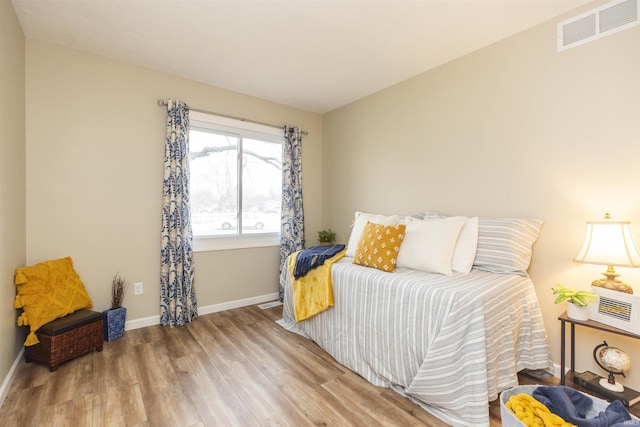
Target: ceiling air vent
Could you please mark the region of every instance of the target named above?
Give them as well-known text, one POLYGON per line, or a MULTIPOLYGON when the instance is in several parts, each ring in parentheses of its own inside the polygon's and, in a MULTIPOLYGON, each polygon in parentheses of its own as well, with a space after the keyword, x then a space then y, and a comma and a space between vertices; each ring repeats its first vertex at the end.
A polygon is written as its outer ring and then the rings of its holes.
POLYGON ((638 17, 639 4, 640 0, 616 0, 565 21, 558 24, 558 51, 562 51, 588 42, 640 24, 638 17))

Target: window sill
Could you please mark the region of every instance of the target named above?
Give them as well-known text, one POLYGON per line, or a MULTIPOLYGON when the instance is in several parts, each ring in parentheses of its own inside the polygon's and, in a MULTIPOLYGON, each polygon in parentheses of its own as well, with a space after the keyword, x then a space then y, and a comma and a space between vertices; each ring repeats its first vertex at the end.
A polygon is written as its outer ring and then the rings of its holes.
POLYGON ((280 246, 280 237, 279 233, 264 234, 256 235, 230 236, 197 236, 193 238, 193 252, 199 252, 226 250, 241 249, 263 247, 275 247, 280 246))

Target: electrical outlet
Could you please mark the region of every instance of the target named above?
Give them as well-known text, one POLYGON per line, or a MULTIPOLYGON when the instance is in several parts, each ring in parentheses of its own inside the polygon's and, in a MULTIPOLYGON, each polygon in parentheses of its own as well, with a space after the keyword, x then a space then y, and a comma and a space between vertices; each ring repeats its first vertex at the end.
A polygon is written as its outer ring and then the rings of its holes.
POLYGON ((142 295, 143 293, 143 282, 135 282, 134 285, 134 295, 142 295))

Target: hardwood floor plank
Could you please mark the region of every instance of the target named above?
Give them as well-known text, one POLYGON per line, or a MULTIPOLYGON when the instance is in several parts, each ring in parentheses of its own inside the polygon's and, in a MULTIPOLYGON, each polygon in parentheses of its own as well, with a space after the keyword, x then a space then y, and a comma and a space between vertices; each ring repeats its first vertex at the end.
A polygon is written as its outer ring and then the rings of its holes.
MULTIPOLYGON (((163 331, 164 327, 160 325, 154 325, 146 327, 132 330, 125 332, 126 341, 128 345, 132 346, 132 345, 148 343, 156 341, 160 341, 163 339, 164 335, 163 331)), ((109 346, 120 341, 120 340, 112 342, 108 342, 109 346)))
POLYGON ((189 331, 193 328, 193 324, 199 320, 197 319, 193 322, 180 327, 165 327, 162 329, 164 333, 163 343, 166 347, 170 359, 177 359, 183 356, 202 351, 202 348, 200 344, 189 331))
POLYGON ((272 334, 267 338, 265 335, 264 329, 260 329, 260 323, 256 323, 249 325, 240 323, 233 325, 237 328, 237 332, 243 335, 244 339, 247 343, 248 350, 255 356, 250 358, 248 362, 253 364, 262 372, 278 372, 285 366, 290 366, 287 360, 289 356, 285 347, 280 345, 273 340, 272 334))
MULTIPOLYGON (((180 427, 335 426, 415 426, 442 427, 446 425, 414 403, 389 389, 373 386, 356 374, 340 365, 314 342, 285 330, 274 322, 281 318, 282 306, 263 310, 256 305, 202 316, 184 327, 169 328, 157 325, 125 332, 125 337, 113 342, 105 342, 103 352, 93 352, 70 361, 52 373, 46 366, 23 363, 19 365, 14 381, 0 410, 0 425, 13 427, 72 426, 180 427)), ((491 427, 501 427, 499 401, 490 402, 491 427)), ((531 378, 520 378, 526 383, 540 383, 531 378)))
POLYGON ((327 393, 319 384, 308 381, 293 372, 284 370, 279 373, 269 375, 269 379, 275 384, 277 384, 282 393, 297 405, 299 410, 303 412, 315 426, 345 426, 352 425, 353 415, 351 409, 347 408, 335 399, 327 399, 327 393))
POLYGON ((248 408, 261 426, 313 426, 312 422, 306 418, 304 414, 300 412, 297 405, 291 401, 253 365, 235 362, 227 366, 222 373, 238 396, 248 408))
POLYGON ((257 312, 253 310, 247 310, 243 308, 233 309, 228 311, 228 314, 233 317, 233 319, 242 323, 246 325, 250 325, 257 322, 264 320, 262 316, 257 312))
POLYGON ((15 391, 22 390, 39 386, 44 385, 50 380, 50 372, 48 367, 34 363, 23 363, 19 366, 21 374, 16 376, 13 383, 10 388, 9 393, 10 394, 15 391))
POLYGON ((420 422, 420 425, 432 427, 447 427, 447 424, 437 419, 436 419, 417 404, 408 399, 391 389, 385 389, 381 394, 381 396, 390 402, 394 406, 403 411, 420 422))
POLYGON ((340 398, 350 402, 350 406, 358 408, 359 412, 364 412, 383 425, 390 425, 417 426, 422 425, 419 421, 405 412, 391 404, 392 403, 385 399, 380 395, 386 389, 372 386, 361 377, 352 372, 348 372, 332 381, 321 385, 330 392, 340 398))
POLYGON ((137 380, 135 369, 135 364, 130 349, 125 340, 119 340, 116 345, 105 346, 105 350, 97 354, 93 357, 93 374, 96 378, 95 383, 96 385, 95 392, 105 392, 115 384, 135 384, 137 380))
POLYGON ((104 346, 104 351, 95 354, 93 368, 94 397, 92 417, 93 425, 99 426, 122 425, 144 425, 147 421, 144 405, 136 373, 135 363, 130 346, 126 339, 121 339, 104 346))
POLYGON ((210 316, 201 316, 193 323, 193 327, 189 331, 192 335, 200 344, 203 349, 216 365, 229 363, 241 360, 246 360, 245 355, 242 350, 235 344, 233 339, 231 339, 212 322, 210 316))
POLYGON ((182 376, 187 377, 186 381, 180 382, 187 388, 183 393, 188 396, 197 410, 204 424, 211 426, 258 426, 259 424, 245 405, 238 397, 218 370, 211 362, 206 353, 201 352, 194 355, 185 356, 176 361, 176 370, 182 376), (198 393, 192 393, 195 389, 198 393))
POLYGON ((85 394, 76 399, 63 401, 52 405, 44 406, 44 413, 41 421, 42 425, 59 426, 86 426, 91 425, 91 418, 93 394, 85 394))
POLYGON ((144 402, 147 418, 150 426, 159 427, 170 427, 195 425, 202 421, 199 417, 198 413, 195 407, 191 402, 189 398, 185 398, 182 388, 177 385, 172 389, 159 391, 144 396, 144 402))
POLYGON ((269 353, 275 350, 273 345, 269 345, 265 346, 255 341, 257 337, 251 326, 245 324, 234 316, 230 316, 225 326, 220 328, 221 332, 231 341, 237 346, 246 358, 246 362, 255 365, 261 371, 276 371, 280 369, 280 363, 269 356, 269 353))
POLYGON ((147 424, 147 417, 144 408, 144 404, 141 392, 137 384, 127 384, 108 381, 109 386, 106 390, 94 393, 93 397, 92 420, 94 426, 122 426, 143 425, 147 424))
POLYGON ((73 400, 94 392, 94 383, 86 380, 92 375, 94 358, 90 354, 79 357, 75 359, 73 365, 66 363, 59 366, 58 370, 52 372, 47 383, 47 398, 46 405, 51 406, 73 400))
POLYGON ((28 427, 32 426, 37 427, 45 424, 41 421, 44 414, 42 408, 46 408, 47 392, 46 384, 36 385, 37 386, 21 389, 11 389, 5 400, 0 411, 0 419, 5 426, 23 426, 28 427), (30 406, 30 410, 25 409, 30 406))
POLYGON ((263 347, 271 350, 269 354, 273 357, 279 372, 284 369, 296 371, 299 378, 320 384, 336 377, 344 373, 346 369, 335 362, 333 358, 327 359, 326 352, 307 339, 283 329, 274 331, 272 324, 260 323, 255 325, 251 338, 263 347))
POLYGON ((281 313, 281 306, 275 306, 271 308, 267 309, 262 309, 257 305, 250 306, 244 307, 237 309, 243 311, 250 313, 257 318, 268 323, 273 323, 282 318, 281 313))
POLYGON ((218 312, 206 315, 200 317, 205 317, 215 325, 219 328, 223 328, 227 326, 231 323, 232 319, 231 310, 226 311, 218 312))
POLYGON ((136 377, 144 398, 149 395, 173 389, 174 385, 177 380, 165 345, 161 342, 153 342, 134 346, 131 350, 136 372, 136 377))

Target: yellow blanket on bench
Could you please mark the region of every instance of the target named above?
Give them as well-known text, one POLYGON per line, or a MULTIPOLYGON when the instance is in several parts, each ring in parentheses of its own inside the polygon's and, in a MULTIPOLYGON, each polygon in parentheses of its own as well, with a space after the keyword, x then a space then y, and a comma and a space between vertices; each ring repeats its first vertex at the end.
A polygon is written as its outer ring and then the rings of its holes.
POLYGON ((321 265, 311 270, 304 276, 296 280, 293 274, 296 264, 297 252, 289 256, 288 271, 291 277, 293 292, 294 312, 297 322, 307 319, 321 312, 334 305, 330 271, 332 264, 344 257, 346 253, 346 249, 328 259, 321 265))

